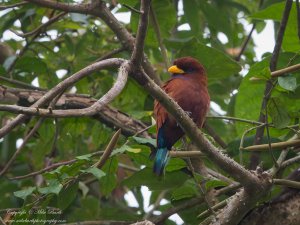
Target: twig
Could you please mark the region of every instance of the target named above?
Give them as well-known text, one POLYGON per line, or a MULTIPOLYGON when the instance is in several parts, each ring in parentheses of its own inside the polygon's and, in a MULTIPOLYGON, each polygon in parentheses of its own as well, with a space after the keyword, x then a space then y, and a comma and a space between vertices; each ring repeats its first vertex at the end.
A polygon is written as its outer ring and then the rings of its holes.
POLYGON ((9 83, 15 85, 19 87, 25 88, 33 90, 46 90, 39 87, 33 86, 29 84, 16 80, 14 80, 14 79, 1 76, 0 77, 0 81, 8 82, 9 83))
POLYGON ((200 185, 197 179, 196 180, 195 172, 194 168, 190 159, 189 158, 187 159, 188 165, 189 168, 192 173, 192 174, 194 181, 199 188, 200 191, 203 197, 203 199, 205 202, 210 212, 214 215, 215 215, 215 212, 211 206, 211 201, 209 201, 206 189, 205 190, 205 185, 201 184, 200 182, 200 185))
POLYGON ((281 169, 285 168, 290 165, 292 165, 292 164, 300 161, 300 155, 299 155, 297 156, 296 156, 283 162, 281 165, 281 169))
POLYGON ((150 15, 153 25, 155 32, 156 37, 158 41, 160 49, 164 63, 164 65, 167 72, 169 66, 169 62, 167 54, 167 51, 165 46, 163 42, 163 41, 159 24, 157 20, 157 18, 152 6, 150 6, 150 15))
MULTIPOLYGON (((228 200, 226 199, 222 201, 213 206, 212 207, 213 210, 216 211, 222 208, 226 205, 228 200)), ((197 216, 197 218, 201 218, 209 216, 211 213, 211 211, 210 210, 206 210, 202 212, 202 213, 197 216)))
POLYGON ((276 168, 275 164, 270 170, 270 175, 271 173, 273 177, 275 176, 280 169, 282 169, 282 166, 283 162, 285 159, 289 151, 289 149, 284 149, 281 153, 277 160, 277 165, 278 165, 276 168))
POLYGON ((2 5, 0 6, 0 10, 3 10, 16 7, 22 6, 29 3, 25 2, 20 2, 18 3, 17 3, 9 5, 2 5))
POLYGON ((293 65, 279 70, 277 70, 273 72, 271 72, 271 76, 274 77, 276 77, 284 75, 288 73, 290 73, 300 70, 300 64, 295 64, 297 65, 293 65))
MULTIPOLYGON (((255 30, 256 26, 256 22, 254 22, 250 31, 247 37, 243 43, 240 51, 238 55, 235 59, 236 61, 240 61, 242 55, 246 49, 247 46, 250 40, 254 30, 255 30)), ((259 4, 258 9, 260 9, 263 3, 263 0, 260 0, 259 4)))
POLYGON ((164 211, 161 215, 155 218, 154 218, 150 220, 154 222, 152 223, 158 224, 162 223, 164 221, 170 216, 182 210, 193 207, 203 202, 203 197, 196 197, 198 198, 193 198, 189 200, 184 202, 181 204, 164 211))
POLYGON ((191 158, 205 157, 205 155, 199 151, 170 151, 169 153, 170 157, 185 158, 189 158, 193 157, 191 158))
POLYGON ((148 213, 147 212, 143 218, 144 219, 149 219, 152 214, 160 205, 161 200, 164 198, 167 192, 167 190, 162 190, 164 191, 161 191, 153 205, 153 207, 148 213))
MULTIPOLYGON (((32 115, 47 117, 75 117, 92 116, 99 112, 101 109, 103 107, 114 99, 118 95, 121 93, 126 84, 129 70, 129 64, 126 60, 120 67, 117 79, 112 88, 97 101, 89 107, 83 109, 71 110, 73 109, 67 110, 53 110, 45 109, 37 107, 33 107, 37 104, 37 102, 33 105, 29 107, 18 106, 14 105, 4 105, 0 104, 0 111, 7 111, 17 113, 19 114, 32 115)), ((64 82, 63 80, 60 84, 64 82)), ((58 85, 56 86, 62 86, 58 85)), ((64 91, 64 89, 61 90, 64 91)))
POLYGON ((291 188, 300 189, 300 182, 290 180, 282 179, 273 179, 273 183, 277 185, 279 185, 286 186, 291 188))
POLYGON ((203 126, 203 127, 209 135, 213 138, 215 142, 221 146, 221 147, 225 149, 227 146, 227 145, 223 140, 215 131, 212 127, 208 125, 209 124, 205 122, 203 126))
POLYGON ((138 10, 133 7, 123 3, 122 6, 123 6, 133 12, 140 14, 142 14, 142 12, 138 10))
MULTIPOLYGON (((56 163, 53 164, 49 166, 38 171, 33 172, 25 175, 8 178, 11 180, 18 180, 23 179, 34 176, 41 174, 45 172, 50 171, 64 165, 68 165, 76 162, 79 159, 72 159, 72 160, 56 163)), ((100 155, 104 153, 104 151, 100 151, 92 153, 91 157, 95 156, 100 155)))
POLYGON ((111 153, 116 145, 118 141, 119 137, 121 133, 121 129, 119 129, 113 136, 110 141, 105 150, 102 156, 100 157, 99 161, 94 164, 93 167, 102 168, 102 167, 105 163, 111 154, 111 153))
POLYGON ((240 118, 225 116, 208 116, 205 118, 210 119, 219 119, 230 120, 240 122, 248 123, 254 125, 260 125, 264 123, 260 122, 259 122, 251 120, 244 119, 240 118))
POLYGON ((241 57, 246 49, 247 46, 251 38, 252 34, 255 29, 256 25, 256 23, 253 23, 252 27, 247 37, 243 43, 241 49, 239 53, 236 57, 235 59, 236 61, 240 61, 241 57))
POLYGON ((110 52, 106 54, 105 54, 95 61, 96 62, 98 62, 109 58, 119 53, 124 51, 125 50, 126 50, 124 46, 122 47, 121 47, 117 49, 115 49, 110 52))
MULTIPOLYGON (((292 141, 279 142, 275 143, 271 143, 272 150, 273 149, 281 149, 289 147, 295 147, 300 145, 300 140, 290 140, 292 141)), ((255 145, 242 148, 241 149, 241 150, 254 151, 262 151, 269 150, 269 144, 262 144, 260 145, 255 145)))
POLYGON ((25 38, 37 33, 39 33, 44 29, 57 21, 62 17, 67 14, 67 12, 63 12, 61 13, 60 13, 50 19, 45 23, 41 25, 35 29, 29 32, 25 33, 22 34, 22 33, 17 32, 13 30, 11 30, 12 32, 21 37, 25 38))
POLYGON ((4 175, 15 160, 18 155, 22 150, 29 140, 32 137, 42 124, 44 120, 44 118, 40 118, 38 121, 30 131, 24 138, 22 143, 19 148, 15 151, 13 155, 10 159, 5 165, 3 169, 2 169, 0 173, 0 177, 4 175))
MULTIPOLYGON (((66 89, 84 77, 94 72, 105 68, 119 66, 125 61, 121 59, 108 59, 90 65, 69 77, 63 81, 61 82, 49 91, 40 99, 31 106, 34 107, 41 107, 41 106, 46 104, 52 99, 64 90, 66 89)), ((0 129, 0 138, 4 136, 17 126, 24 121, 27 117, 26 115, 19 115, 9 123, 0 129)))
POLYGON ((268 149, 275 167, 276 168, 277 168, 278 170, 279 166, 273 153, 272 148, 270 135, 268 123, 268 107, 266 107, 265 110, 265 115, 266 129, 268 144, 268 149))

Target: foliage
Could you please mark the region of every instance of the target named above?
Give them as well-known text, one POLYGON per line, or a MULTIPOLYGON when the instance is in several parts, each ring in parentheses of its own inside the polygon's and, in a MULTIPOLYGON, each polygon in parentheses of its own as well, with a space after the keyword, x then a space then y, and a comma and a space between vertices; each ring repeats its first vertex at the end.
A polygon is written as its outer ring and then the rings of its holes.
MULTIPOLYGON (((0 209, 19 208, 28 213, 15 218, 46 219, 55 218, 70 222, 89 220, 114 220, 135 221, 143 219, 149 210, 144 208, 146 201, 141 191, 145 185, 151 192, 150 204, 154 204, 162 190, 167 204, 158 206, 156 210, 164 211, 185 201, 201 196, 201 192, 194 180, 187 171, 185 161, 177 158, 171 158, 163 178, 152 175, 152 162, 148 157, 155 144, 155 139, 135 136, 131 137, 122 136, 109 159, 101 170, 92 166, 99 156, 92 153, 104 150, 114 132, 114 128, 109 124, 95 122, 95 118, 69 118, 53 119, 47 118, 26 145, 9 170, 0 180, 0 209), (43 169, 50 163, 61 162, 75 159, 72 163, 63 165, 33 177, 9 181, 6 176, 12 178, 43 169), (123 198, 130 190, 138 204, 133 206, 123 198), (28 214, 35 206, 45 210, 47 214, 36 213, 28 214), (48 209, 52 207, 61 210, 56 216, 48 209)), ((211 100, 219 106, 226 115, 256 121, 259 117, 266 81, 271 75, 269 68, 271 53, 266 53, 261 60, 256 59, 253 40, 250 41, 239 62, 235 59, 248 34, 241 19, 256 24, 256 32, 262 32, 266 20, 270 19, 274 21, 276 26, 281 18, 284 5, 283 1, 267 1, 259 10, 258 1, 238 0, 228 0, 224 1, 188 0, 179 1, 182 7, 176 8, 172 0, 153 0, 152 7, 157 19, 161 33, 159 37, 151 19, 144 50, 160 77, 165 81, 169 76, 164 67, 158 37, 162 39, 170 59, 188 55, 195 57, 204 65, 207 71, 211 100), (249 78, 259 78, 258 82, 249 78)), ((32 36, 21 38, 13 35, 10 29, 22 33, 30 32, 58 12, 29 3, 19 7, 2 11, 0 26, 1 43, 9 46, 16 52, 25 51, 19 58, 14 55, 7 58, 0 67, 0 75, 28 84, 38 84, 39 88, 48 89, 96 60, 107 53, 121 47, 121 43, 116 39, 115 35, 103 21, 93 16, 74 13, 70 13, 43 30, 37 37, 32 36)), ((295 133, 286 127, 299 123, 300 100, 299 71, 277 79, 267 109, 270 122, 275 126, 271 128, 271 138, 276 141, 289 139, 295 133)), ((153 101, 152 97, 134 81, 130 79, 121 95, 114 100, 111 105, 134 118, 151 126, 153 101)), ((245 131, 254 126, 252 124, 209 118, 207 122, 228 145, 227 152, 231 157, 237 160, 241 159, 248 164, 251 154, 246 153, 241 156, 239 144, 245 131)), ((98 98, 107 92, 115 80, 117 71, 111 69, 95 73, 77 82, 69 92, 89 95, 98 98)), ((279 69, 299 63, 299 40, 297 34, 296 6, 293 4, 277 68, 279 69)), ((38 121, 35 117, 0 140, 0 168, 4 167, 6 163, 17 149, 20 138, 27 134, 38 121)), ((130 14, 130 23, 122 23, 132 34, 136 33, 139 14, 130 10, 130 6, 139 10, 139 0, 118 0, 119 4, 113 7, 113 1, 104 1, 112 6, 114 15, 130 14)), ((199 224, 198 214, 207 208, 204 204, 177 213, 188 224, 199 224)), ((223 180, 205 178, 196 174, 207 190, 228 186, 223 180)), ((262 153, 265 169, 269 169, 273 164, 270 155, 262 153)), ((245 137, 244 147, 253 144, 254 130, 245 137)), ((3 123, 14 116, 1 111, 0 118, 3 123)), ((122 50, 113 57, 130 58, 130 53, 122 50)), ((212 107, 209 115, 219 115, 220 110, 212 107)), ((6 1, 2 0, 1 5, 15 4, 17 0, 6 1)), ((80 4, 72 0, 62 0, 58 2, 80 4)), ((204 160, 208 167, 217 170, 208 160, 204 160)), ((3 85, 15 86, 9 82, 1 81, 3 85)), ((155 133, 153 127, 148 130, 149 135, 155 133)), ((274 189, 270 196, 278 193, 278 189, 274 189)), ((175 148, 185 147, 179 142, 175 148)), ((167 220, 165 224, 173 224, 172 220, 167 220)), ((295 155, 291 152, 289 158, 295 155)))

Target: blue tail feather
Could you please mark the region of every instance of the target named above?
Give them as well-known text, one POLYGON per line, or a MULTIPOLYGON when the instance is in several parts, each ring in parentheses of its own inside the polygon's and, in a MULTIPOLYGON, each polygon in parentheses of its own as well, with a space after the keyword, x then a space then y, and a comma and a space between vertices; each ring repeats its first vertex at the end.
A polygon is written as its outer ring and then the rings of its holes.
POLYGON ((153 168, 153 171, 155 174, 161 176, 164 171, 164 169, 168 161, 168 157, 169 153, 168 149, 165 147, 166 148, 161 148, 157 149, 156 156, 155 155, 155 160, 153 168))

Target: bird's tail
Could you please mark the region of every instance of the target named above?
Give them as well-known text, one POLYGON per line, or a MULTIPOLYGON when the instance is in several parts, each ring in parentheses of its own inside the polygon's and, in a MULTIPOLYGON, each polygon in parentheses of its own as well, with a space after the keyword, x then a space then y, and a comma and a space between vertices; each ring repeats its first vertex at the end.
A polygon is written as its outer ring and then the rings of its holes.
POLYGON ((161 176, 164 170, 165 165, 166 166, 168 159, 169 152, 167 148, 165 147, 166 148, 161 148, 157 149, 157 150, 156 154, 153 168, 153 172, 157 175, 161 176))

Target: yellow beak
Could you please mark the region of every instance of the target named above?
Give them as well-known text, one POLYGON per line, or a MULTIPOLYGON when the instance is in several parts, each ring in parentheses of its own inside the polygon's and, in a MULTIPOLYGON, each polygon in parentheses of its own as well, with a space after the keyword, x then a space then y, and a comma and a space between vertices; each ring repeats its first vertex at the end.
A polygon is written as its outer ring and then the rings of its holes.
POLYGON ((175 74, 182 74, 185 72, 183 70, 179 68, 175 65, 174 65, 170 67, 169 66, 168 72, 175 74))

